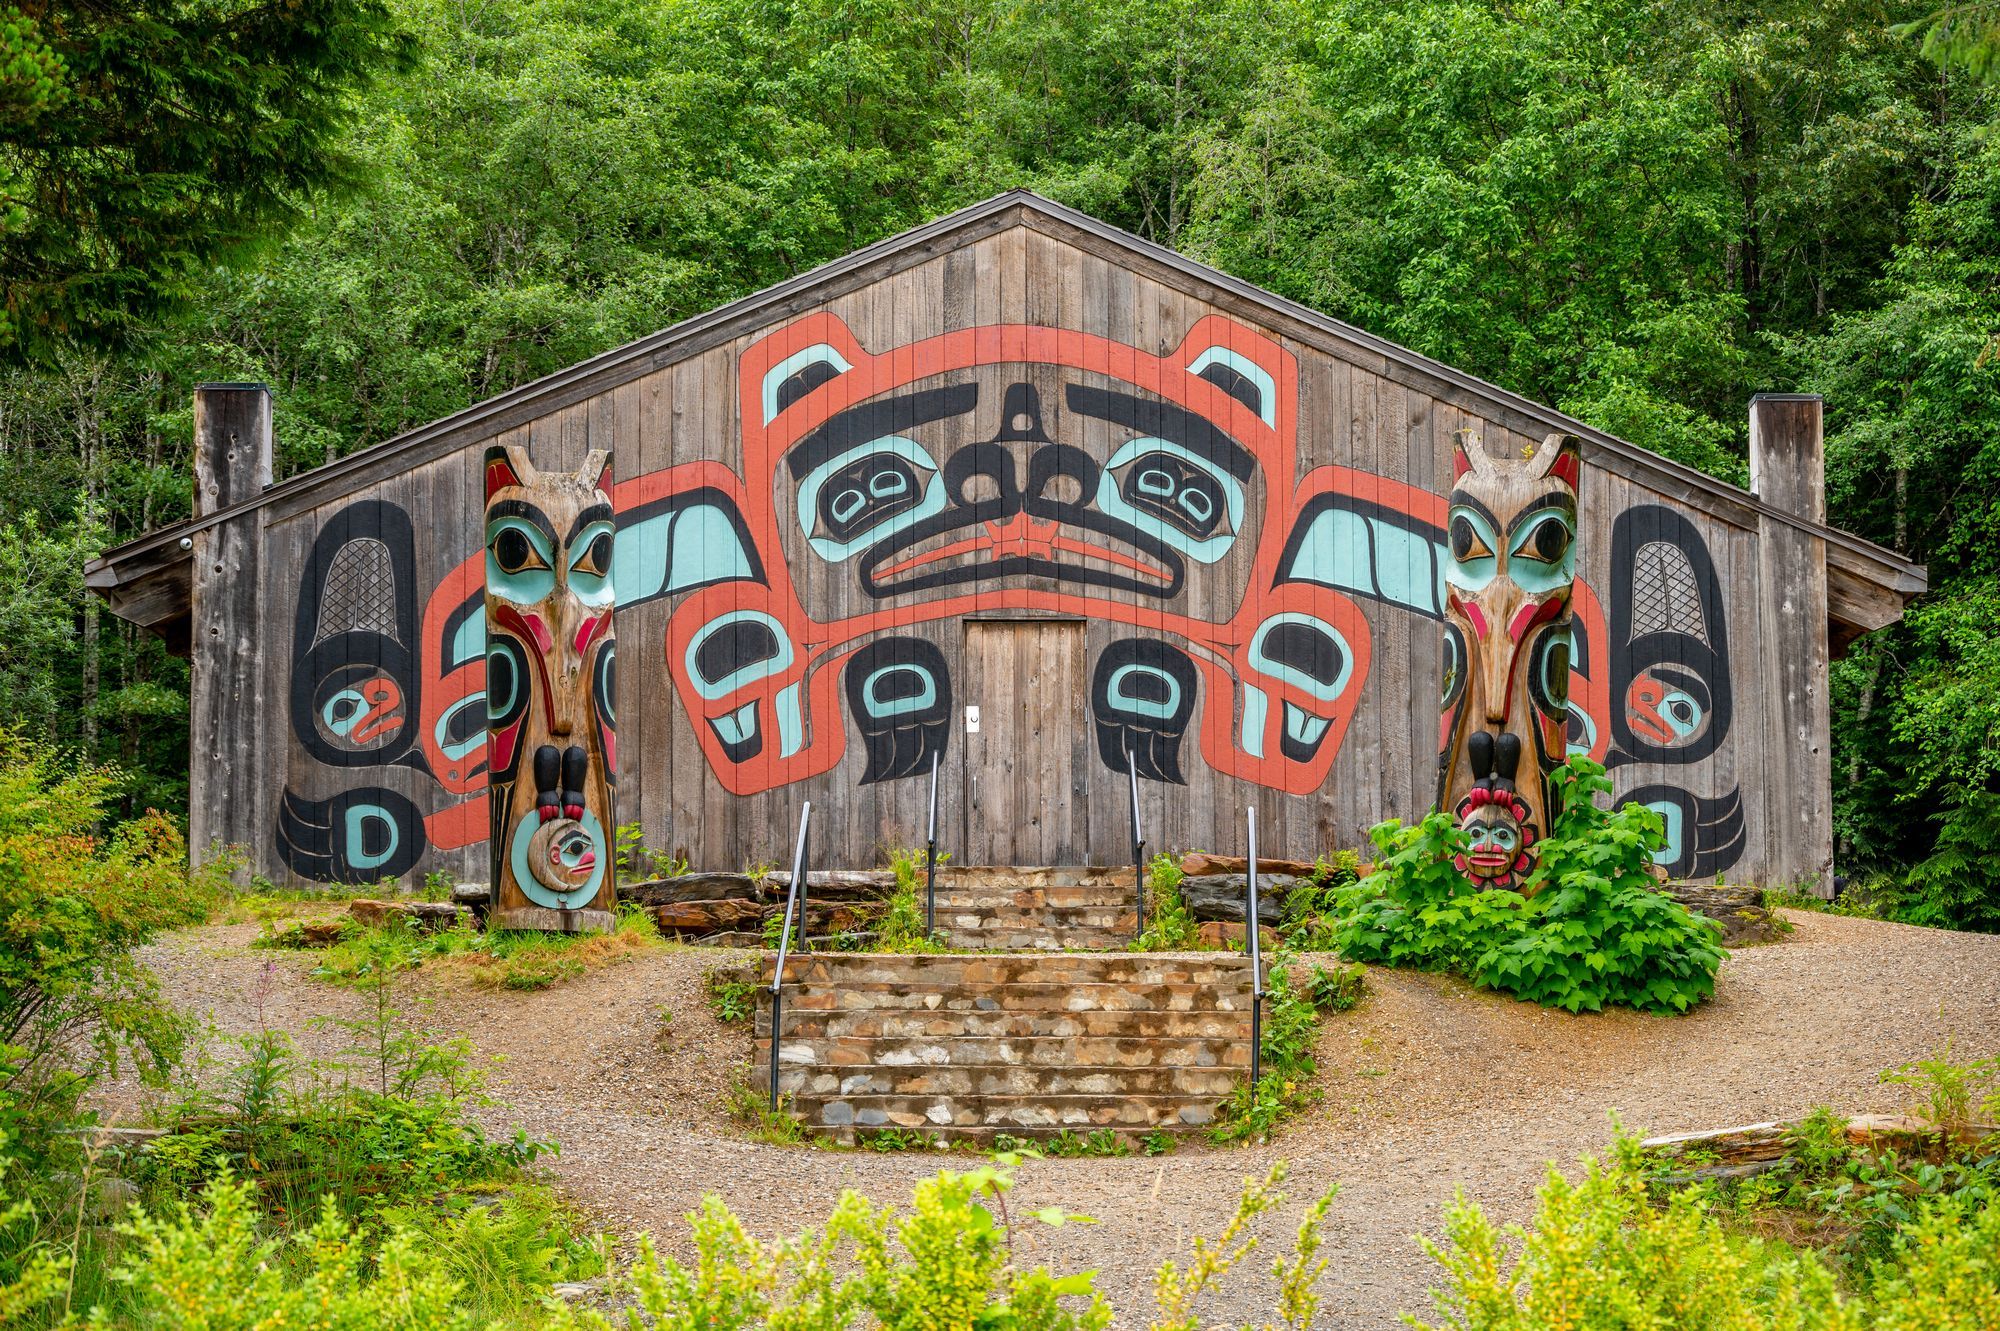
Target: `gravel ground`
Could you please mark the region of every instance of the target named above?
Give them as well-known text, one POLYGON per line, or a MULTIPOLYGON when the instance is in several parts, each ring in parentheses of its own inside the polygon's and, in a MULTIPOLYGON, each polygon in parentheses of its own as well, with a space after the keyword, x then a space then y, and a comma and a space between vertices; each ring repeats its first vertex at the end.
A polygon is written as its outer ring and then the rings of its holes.
MULTIPOLYGON (((1439 1232, 1442 1207, 1459 1187, 1504 1220, 1524 1220, 1548 1161, 1566 1164, 1609 1140, 1608 1114, 1645 1133, 1690 1130, 1798 1114, 1821 1102, 1856 1111, 1896 1108, 1902 1092, 1877 1084, 1880 1069, 1926 1054, 1951 1035, 1966 1056, 2000 1046, 2000 939, 1806 913, 1787 913, 1797 930, 1786 942, 1734 953, 1723 967, 1716 1000, 1683 1019, 1551 1013, 1438 977, 1371 969, 1365 1002, 1327 1023, 1319 1050, 1326 1098, 1268 1145, 1234 1150, 1190 1145, 1164 1158, 1045 1160, 1024 1165, 1014 1199, 1030 1207, 1058 1203, 1100 1222, 1034 1234, 1026 1255, 1060 1270, 1095 1269, 1124 1326, 1146 1324, 1156 1266, 1223 1222, 1243 1179, 1281 1158, 1291 1161, 1290 1200, 1265 1231, 1270 1247, 1284 1246, 1307 1199, 1339 1183, 1328 1226, 1322 1326, 1395 1327, 1399 1308, 1424 1313, 1434 1268, 1412 1236, 1439 1232)), ((480 1053, 499 1057, 489 1126, 561 1142, 554 1171, 565 1191, 599 1223, 619 1233, 650 1229, 676 1247, 701 1193, 719 1191, 755 1231, 775 1234, 824 1215, 843 1187, 859 1187, 880 1203, 907 1197, 910 1185, 953 1157, 775 1148, 744 1141, 728 1121, 722 1101, 747 1068, 748 1033, 716 1023, 701 997, 701 975, 736 954, 687 948, 651 952, 537 995, 489 992, 419 976, 403 1000, 421 1027, 471 1037, 480 1053)), ((171 997, 231 1033, 266 1024, 294 1031, 308 1051, 333 1053, 346 1037, 308 1023, 359 1009, 355 995, 310 978, 311 957, 250 951, 251 926, 216 926, 176 935, 148 952, 171 997)), ((1207 1314, 1263 1320, 1271 1308, 1267 1252, 1230 1278, 1207 1314)), ((133 1097, 114 1087, 111 1105, 131 1113, 133 1097)))

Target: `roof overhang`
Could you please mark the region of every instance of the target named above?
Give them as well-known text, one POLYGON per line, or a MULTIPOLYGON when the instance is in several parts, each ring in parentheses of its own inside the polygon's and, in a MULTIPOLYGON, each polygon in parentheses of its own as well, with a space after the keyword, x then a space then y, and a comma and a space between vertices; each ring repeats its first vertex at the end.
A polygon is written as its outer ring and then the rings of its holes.
POLYGON ((1213 304, 1252 314, 1294 336, 1420 385, 1433 384, 1481 399, 1493 416, 1524 432, 1564 431, 1584 439, 1586 456, 1669 497, 1748 528, 1770 519, 1823 539, 1827 556, 1829 643, 1836 658, 1860 635, 1896 622, 1911 599, 1928 588, 1925 568, 1883 547, 1768 504, 1753 494, 1595 429, 1580 421, 1025 190, 1014 190, 868 246, 786 281, 271 486, 253 499, 165 527, 107 551, 86 567, 86 584, 120 617, 160 634, 176 653, 185 653, 190 639, 193 538, 201 531, 263 508, 286 517, 689 357, 748 331, 801 314, 821 302, 1016 225, 1118 251, 1122 260, 1213 304))

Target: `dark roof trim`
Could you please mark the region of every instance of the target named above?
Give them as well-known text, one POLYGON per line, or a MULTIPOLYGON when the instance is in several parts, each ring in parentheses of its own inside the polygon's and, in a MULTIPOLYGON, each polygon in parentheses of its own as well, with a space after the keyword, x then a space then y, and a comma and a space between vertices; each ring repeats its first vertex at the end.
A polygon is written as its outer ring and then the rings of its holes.
POLYGON ((1203 289, 1246 305, 1340 344, 1339 351, 1360 352, 1546 429, 1576 433, 1612 469, 1747 526, 1766 517, 1818 536, 1849 557, 1837 561, 1907 597, 1928 585, 1923 567, 1868 541, 1766 504, 1753 494, 1623 441, 1540 404, 1025 190, 1013 190, 873 244, 765 289, 274 485, 253 499, 163 528, 108 551, 86 569, 89 586, 106 590, 127 582, 115 566, 176 546, 182 538, 269 505, 293 513, 315 505, 322 491, 375 470, 393 458, 412 466, 479 437, 490 436, 695 354, 746 330, 802 312, 836 289, 898 271, 1019 223, 1069 240, 1086 238, 1203 289))

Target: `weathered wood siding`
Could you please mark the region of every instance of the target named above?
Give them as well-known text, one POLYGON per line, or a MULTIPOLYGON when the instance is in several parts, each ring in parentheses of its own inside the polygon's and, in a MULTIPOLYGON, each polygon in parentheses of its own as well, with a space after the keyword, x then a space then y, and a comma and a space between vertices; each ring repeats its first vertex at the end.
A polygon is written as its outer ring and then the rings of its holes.
MULTIPOLYGON (((248 761, 194 775, 212 839, 241 843, 272 877, 357 879, 438 869, 485 878, 479 599, 482 504, 477 464, 488 442, 523 443, 542 468, 573 467, 590 447, 611 449, 621 515, 618 818, 703 868, 782 860, 801 799, 815 801, 817 861, 858 866, 923 837, 930 752, 939 752, 943 835, 1020 861, 1059 846, 1097 864, 1129 856, 1126 773, 1105 752, 1137 747, 1148 839, 1153 848, 1239 850, 1245 804, 1257 804, 1267 855, 1360 845, 1373 822, 1421 814, 1434 794, 1440 664, 1435 561, 1454 430, 1479 430, 1491 450, 1521 449, 1543 430, 1496 398, 1432 376, 1033 213, 1012 213, 814 290, 753 327, 709 328, 509 427, 368 466, 261 508, 262 574, 256 592, 266 712, 222 719, 255 735, 248 761), (949 507, 1032 485, 1069 512, 1186 499, 1184 529, 1147 514, 1138 526, 1176 558, 1034 514, 977 522, 874 562, 879 573, 952 540, 984 545, 907 570, 911 577, 1023 558, 1015 573, 872 595, 859 574, 879 533, 841 554, 847 530, 815 506, 837 484, 896 520, 899 486, 949 507), (1031 688, 1046 714, 1035 774, 1007 773, 1009 800, 981 801, 996 745, 966 742, 964 711, 1000 660, 967 661, 968 620, 1081 619, 1081 660, 1059 659, 1031 688), (886 435, 892 461, 795 474, 788 457, 840 410, 902 398, 831 452, 886 435), (992 816, 1039 788, 1064 832, 995 830, 992 816), (1113 456, 1130 438, 1180 435, 1146 477, 1113 456), (1228 476, 1204 430, 1229 436, 1255 463, 1228 476), (706 694, 689 678, 692 658, 741 669, 706 694), (912 404, 907 394, 969 385, 977 396, 912 404), (1127 564, 1052 542, 1101 540, 1127 564), (856 718, 853 690, 872 690, 873 720, 856 718)), ((1773 695, 1767 568, 1752 506, 1585 446, 1574 742, 1611 761, 1620 788, 1672 812, 1680 873, 1777 882, 1813 873, 1826 856, 1785 836, 1766 774, 1796 762, 1798 708, 1773 695)))

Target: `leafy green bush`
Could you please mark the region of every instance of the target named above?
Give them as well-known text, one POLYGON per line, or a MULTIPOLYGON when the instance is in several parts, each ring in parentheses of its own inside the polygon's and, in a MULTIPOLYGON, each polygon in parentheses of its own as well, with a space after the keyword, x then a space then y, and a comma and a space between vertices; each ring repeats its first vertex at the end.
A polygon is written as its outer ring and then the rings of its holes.
POLYGON ((1484 986, 1550 1007, 1594 1011, 1615 1003, 1661 1014, 1686 1011, 1713 994, 1714 975, 1724 956, 1715 925, 1657 891, 1648 867, 1664 836, 1658 814, 1634 804, 1609 813, 1594 801, 1611 790, 1601 767, 1579 756, 1554 776, 1563 791, 1562 809, 1521 892, 1475 889, 1452 866, 1463 839, 1447 814, 1433 812, 1413 828, 1390 820, 1370 833, 1382 856, 1374 873, 1341 894, 1342 919, 1335 937, 1342 955, 1354 960, 1460 971, 1484 986))

